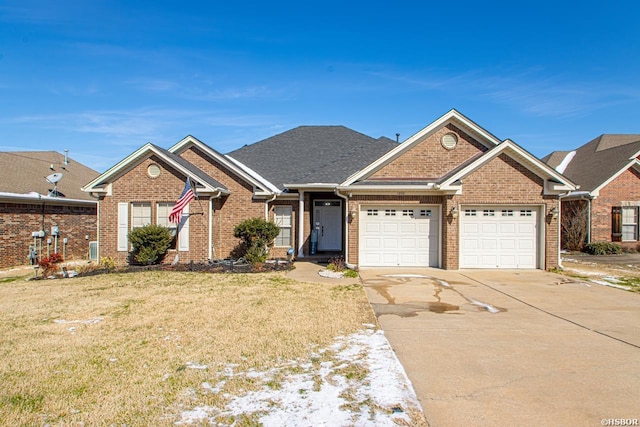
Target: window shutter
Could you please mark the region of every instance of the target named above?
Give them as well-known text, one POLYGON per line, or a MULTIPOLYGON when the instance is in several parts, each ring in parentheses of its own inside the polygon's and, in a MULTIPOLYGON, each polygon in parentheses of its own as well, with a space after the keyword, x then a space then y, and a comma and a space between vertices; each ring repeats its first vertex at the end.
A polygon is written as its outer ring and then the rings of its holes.
POLYGON ((617 207, 613 206, 612 209, 612 215, 611 213, 612 221, 612 242, 618 242, 622 240, 622 207, 617 207))
POLYGON ((128 203, 124 202, 125 203, 118 203, 118 216, 117 221, 118 221, 117 244, 117 251, 128 251, 128 236, 127 238, 128 230, 128 203))
POLYGON ((189 251, 189 204, 183 209, 182 214, 181 221, 179 225, 179 233, 178 240, 179 244, 178 251, 189 251))

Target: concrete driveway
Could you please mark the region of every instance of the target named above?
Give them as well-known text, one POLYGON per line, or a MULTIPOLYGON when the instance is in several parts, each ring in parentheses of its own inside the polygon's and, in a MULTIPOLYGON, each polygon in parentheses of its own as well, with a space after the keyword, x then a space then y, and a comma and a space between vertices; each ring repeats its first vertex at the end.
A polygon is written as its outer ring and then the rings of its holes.
POLYGON ((428 421, 432 427, 481 425, 582 426, 615 425, 605 419, 640 419, 640 295, 612 288, 588 284, 543 271, 488 271, 472 270, 455 272, 432 269, 363 269, 360 273, 370 301, 387 337, 411 379, 428 421))

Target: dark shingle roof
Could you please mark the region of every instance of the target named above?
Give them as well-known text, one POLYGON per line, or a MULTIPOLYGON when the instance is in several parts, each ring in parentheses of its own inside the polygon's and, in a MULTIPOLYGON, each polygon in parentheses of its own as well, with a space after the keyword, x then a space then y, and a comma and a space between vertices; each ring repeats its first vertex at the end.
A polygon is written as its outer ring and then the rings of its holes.
POLYGON ((560 164, 570 152, 571 151, 555 151, 540 159, 545 163, 553 168, 557 168, 560 164))
MULTIPOLYGON (((634 134, 603 134, 577 149, 574 157, 564 171, 564 175, 580 185, 580 191, 592 191, 605 182, 629 163, 631 158, 640 151, 640 135, 634 134)), ((557 166, 552 164, 548 161, 549 166, 557 166)))
POLYGON ((375 139, 342 126, 301 126, 228 153, 228 155, 249 167, 281 189, 285 183, 341 183, 349 176, 368 165, 398 145, 395 141, 384 137, 375 139))
POLYGON ((19 151, 17 152, 0 152, 0 192, 23 194, 34 192, 44 195, 48 195, 54 189, 54 185, 46 180, 47 176, 54 173, 62 173, 62 177, 57 184, 57 191, 67 199, 96 200, 81 190, 84 185, 97 177, 100 173, 69 158, 66 165, 64 155, 54 151, 19 151))

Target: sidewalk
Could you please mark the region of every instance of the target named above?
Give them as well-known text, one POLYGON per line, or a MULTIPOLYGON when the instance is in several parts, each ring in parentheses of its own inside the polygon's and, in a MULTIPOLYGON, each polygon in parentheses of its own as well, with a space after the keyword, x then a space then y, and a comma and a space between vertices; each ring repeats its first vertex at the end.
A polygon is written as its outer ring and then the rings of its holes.
POLYGON ((328 284, 333 284, 346 285, 355 283, 360 284, 362 283, 360 277, 354 278, 329 278, 321 276, 318 273, 322 270, 327 268, 325 266, 311 262, 305 261, 295 261, 294 265, 294 269, 287 272, 286 275, 290 278, 298 281, 305 282, 328 284))

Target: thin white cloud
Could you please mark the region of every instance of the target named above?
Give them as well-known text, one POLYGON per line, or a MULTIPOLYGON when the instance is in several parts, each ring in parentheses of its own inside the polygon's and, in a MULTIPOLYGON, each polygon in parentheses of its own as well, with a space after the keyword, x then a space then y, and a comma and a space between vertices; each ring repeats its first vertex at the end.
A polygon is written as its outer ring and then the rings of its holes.
POLYGON ((272 115, 231 114, 224 112, 205 110, 145 109, 147 110, 110 110, 73 113, 18 116, 1 118, 0 123, 6 125, 14 125, 36 127, 47 129, 63 130, 74 133, 95 134, 117 139, 136 139, 145 138, 149 140, 154 136, 161 140, 163 134, 178 127, 203 127, 241 127, 245 128, 271 126, 278 120, 272 115))
POLYGON ((427 76, 408 74, 397 74, 386 72, 372 72, 371 75, 384 79, 391 80, 426 90, 449 92, 456 95, 463 94, 468 97, 482 97, 491 99, 495 102, 516 109, 533 116, 569 117, 583 115, 613 105, 620 105, 640 99, 640 92, 631 91, 616 84, 608 84, 604 82, 574 81, 562 75, 552 76, 544 76, 541 69, 530 69, 516 72, 512 70, 486 70, 443 76, 432 71, 426 72, 427 76))

